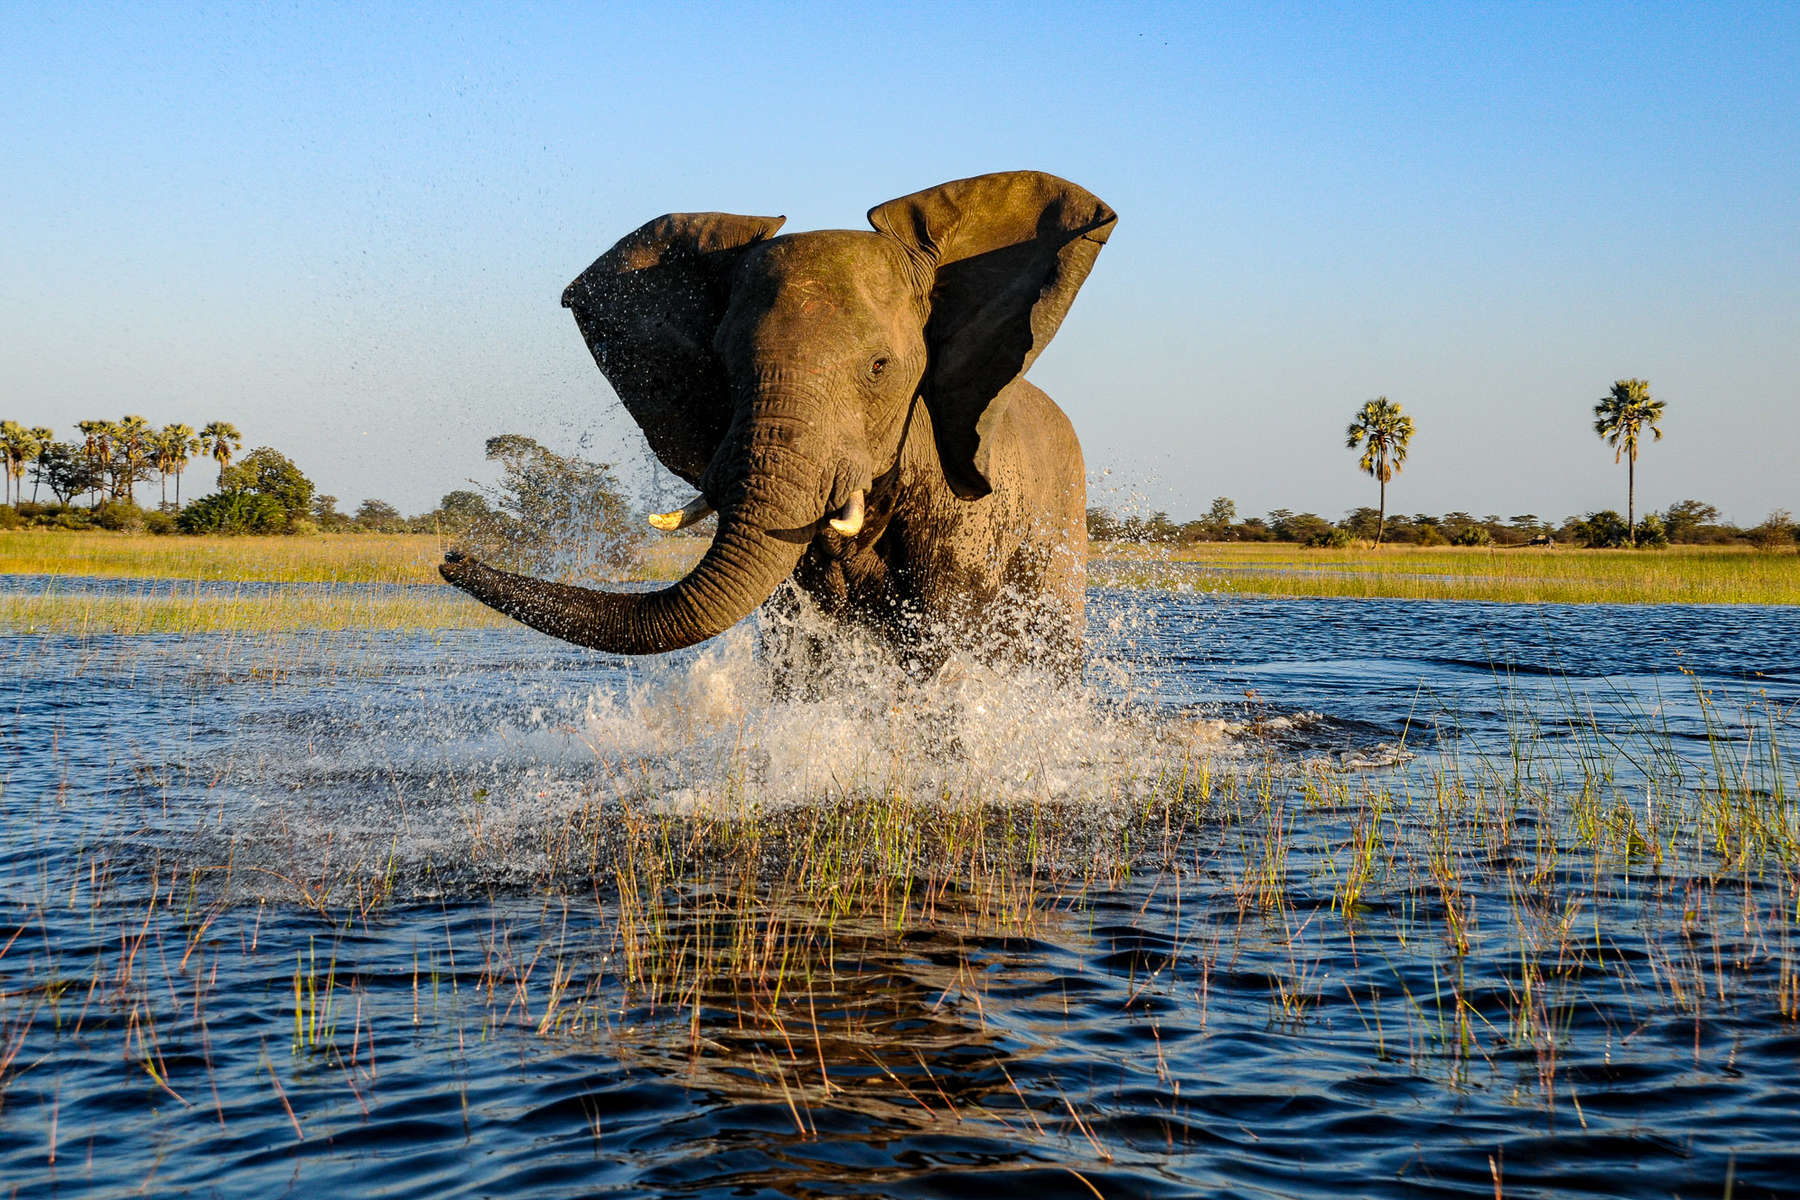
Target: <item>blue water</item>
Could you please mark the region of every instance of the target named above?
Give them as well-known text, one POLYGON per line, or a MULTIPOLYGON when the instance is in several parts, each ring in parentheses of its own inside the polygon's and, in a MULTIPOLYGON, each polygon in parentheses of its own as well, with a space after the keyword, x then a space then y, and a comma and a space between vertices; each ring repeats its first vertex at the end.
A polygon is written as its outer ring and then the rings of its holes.
MULTIPOLYGON (((1655 862, 1626 835, 1587 836, 1561 797, 1589 789, 1600 821, 1677 827, 1723 772, 1737 771, 1778 826, 1800 788, 1767 737, 1800 746, 1800 611, 1781 609, 1239 599, 1121 592, 1094 595, 1092 695, 1072 698, 1002 678, 787 708, 758 697, 746 637, 656 663, 621 663, 520 631, 3 640, 0 852, 0 1194, 709 1195, 1495 1195, 1721 1196, 1793 1196, 1800 1173, 1800 1032, 1784 993, 1800 959, 1795 857, 1767 847, 1733 856, 1696 834, 1655 862), (603 854, 568 854, 560 836, 653 797, 702 816, 727 793, 794 807, 866 786, 1046 793, 1056 820, 1081 825, 1138 865, 1073 888, 1042 880, 1045 902, 1029 928, 992 928, 967 896, 897 921, 850 912, 784 968, 785 991, 726 974, 652 1005, 618 961, 622 907, 603 854), (1481 802, 1455 817, 1456 845, 1432 843, 1429 798, 1389 817, 1388 866, 1346 912, 1334 907, 1368 787, 1425 798, 1444 769, 1517 785, 1504 831, 1481 802), (1190 724, 1213 783, 1162 843, 1120 850, 1110 797, 1136 812, 1134 760, 1165 758, 1190 724), (1271 828, 1290 841, 1271 905, 1246 898, 1246 864, 1267 861, 1271 828), (1242 809, 1282 805, 1273 826, 1242 809)), ((812 919, 775 891, 750 908, 707 894, 703 872, 665 897, 668 944, 715 937, 732 923, 812 919)))

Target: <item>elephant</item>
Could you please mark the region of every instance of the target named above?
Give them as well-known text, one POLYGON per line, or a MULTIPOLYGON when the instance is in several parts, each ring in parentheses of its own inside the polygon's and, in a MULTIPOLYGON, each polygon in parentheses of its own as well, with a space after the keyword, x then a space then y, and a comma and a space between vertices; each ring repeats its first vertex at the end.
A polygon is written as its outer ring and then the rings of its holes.
POLYGON ((676 530, 717 512, 717 528, 703 557, 685 577, 658 592, 616 593, 556 583, 490 568, 452 549, 439 569, 446 581, 542 633, 620 655, 670 652, 721 634, 791 583, 826 615, 873 631, 917 671, 930 672, 960 649, 984 658, 1043 656, 1061 671, 1081 672, 1086 566, 1085 467, 1069 417, 1023 375, 1055 333, 1117 220, 1111 208, 1081 187, 1046 173, 1020 170, 956 180, 877 205, 867 213, 871 229, 778 233, 786 218, 702 212, 661 215, 623 238, 576 278, 562 296, 597 364, 663 464, 699 492, 682 510, 650 517, 657 527, 676 530))

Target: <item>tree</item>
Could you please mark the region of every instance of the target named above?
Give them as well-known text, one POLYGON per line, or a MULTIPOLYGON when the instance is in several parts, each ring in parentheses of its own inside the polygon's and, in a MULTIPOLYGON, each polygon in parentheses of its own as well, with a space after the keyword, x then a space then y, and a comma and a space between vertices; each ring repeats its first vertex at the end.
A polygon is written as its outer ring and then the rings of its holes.
POLYGON ((356 511, 353 519, 356 526, 367 531, 389 533, 405 531, 405 517, 392 505, 375 497, 364 500, 356 511))
POLYGON ((112 461, 112 444, 115 427, 113 422, 95 419, 78 421, 78 427, 84 436, 83 450, 93 469, 91 473, 92 485, 91 489, 95 494, 92 506, 97 508, 110 476, 112 461))
POLYGON ((1237 517, 1236 503, 1228 497, 1217 497, 1212 501, 1207 514, 1194 524, 1198 526, 1199 540, 1224 541, 1231 539, 1231 528, 1237 517))
POLYGON ((447 493, 442 497, 435 513, 427 516, 434 518, 440 531, 454 535, 464 534, 494 520, 496 515, 485 497, 475 491, 460 489, 447 493))
POLYGON ((135 504, 134 489, 155 451, 156 432, 146 419, 137 415, 126 415, 114 427, 113 439, 116 457, 114 467, 114 499, 118 499, 122 490, 127 501, 135 504))
POLYGON ((1409 443, 1415 429, 1413 419, 1404 414, 1400 405, 1391 402, 1383 395, 1366 402, 1347 428, 1347 449, 1364 448, 1358 463, 1359 469, 1377 479, 1380 487, 1376 542, 1379 547, 1385 532, 1385 486, 1405 462, 1409 443))
POLYGON ((1720 513, 1716 507, 1693 499, 1686 499, 1671 505, 1664 513, 1662 518, 1668 538, 1671 542, 1688 543, 1704 540, 1703 530, 1718 524, 1720 513))
POLYGON ((33 501, 36 502, 38 485, 43 476, 41 459, 46 452, 55 442, 54 430, 49 427, 34 427, 29 430, 32 439, 37 443, 38 449, 34 457, 33 482, 33 501))
POLYGON ((22 492, 22 479, 27 461, 35 459, 40 449, 36 431, 11 420, 0 422, 0 452, 3 456, 7 488, 4 494, 7 503, 16 504, 22 492))
POLYGON ((509 434, 487 439, 486 457, 503 465, 502 484, 490 493, 496 517, 468 531, 464 537, 487 557, 504 556, 519 564, 573 579, 591 574, 594 567, 618 568, 634 562, 643 536, 607 464, 556 454, 527 436, 509 434))
POLYGON ((1087 509, 1086 520, 1089 539, 1093 541, 1110 541, 1119 539, 1120 527, 1118 522, 1106 508, 1099 506, 1092 506, 1087 509))
POLYGON ((337 532, 350 526, 352 518, 336 509, 337 497, 329 494, 316 494, 313 500, 310 519, 323 530, 329 532, 337 532))
POLYGON ((51 440, 44 443, 33 463, 34 494, 39 482, 48 486, 60 505, 68 505, 76 496, 94 489, 98 475, 92 459, 86 453, 84 447, 70 443, 51 440))
POLYGON ((1335 526, 1321 516, 1310 512, 1296 514, 1287 509, 1276 509, 1269 514, 1268 523, 1278 541, 1288 542, 1325 544, 1335 526))
POLYGON ((1789 510, 1777 509, 1771 512, 1763 523, 1746 531, 1746 535, 1757 548, 1767 552, 1793 545, 1800 540, 1800 532, 1789 510))
POLYGON ((1665 402, 1651 398, 1647 381, 1633 378, 1615 381, 1608 395, 1594 406, 1594 429, 1597 435, 1615 448, 1615 464, 1624 456, 1628 464, 1628 508, 1626 516, 1631 546, 1637 544, 1634 514, 1635 466, 1642 429, 1648 428, 1654 436, 1653 440, 1661 440, 1663 435, 1657 423, 1663 414, 1665 402))
POLYGON ((222 478, 224 470, 230 466, 233 455, 242 446, 241 435, 235 426, 228 422, 214 421, 204 426, 199 435, 202 450, 212 455, 218 463, 222 478))
POLYGON ((1383 523, 1382 516, 1376 509, 1365 506, 1360 506, 1349 511, 1339 525, 1353 538, 1365 538, 1373 541, 1379 532, 1383 532, 1383 523))
POLYGON ((270 447, 259 447, 248 453, 240 463, 221 469, 219 490, 222 494, 251 493, 270 497, 279 504, 289 522, 308 515, 314 493, 314 485, 289 458, 270 447))
POLYGON ((155 464, 164 481, 163 500, 167 502, 166 479, 172 473, 176 481, 176 507, 180 508, 180 484, 181 476, 190 457, 200 449, 200 441, 191 426, 181 423, 172 423, 165 426, 156 436, 155 464))

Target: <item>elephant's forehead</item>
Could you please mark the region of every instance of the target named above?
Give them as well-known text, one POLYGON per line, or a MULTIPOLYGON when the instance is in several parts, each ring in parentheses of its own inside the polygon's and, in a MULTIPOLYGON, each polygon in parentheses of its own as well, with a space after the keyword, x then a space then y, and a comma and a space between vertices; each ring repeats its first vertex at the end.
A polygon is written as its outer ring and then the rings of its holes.
POLYGON ((851 231, 815 231, 779 237, 764 244, 757 266, 766 279, 777 286, 784 297, 802 301, 811 299, 842 303, 888 301, 911 290, 904 254, 891 240, 874 233, 851 231))

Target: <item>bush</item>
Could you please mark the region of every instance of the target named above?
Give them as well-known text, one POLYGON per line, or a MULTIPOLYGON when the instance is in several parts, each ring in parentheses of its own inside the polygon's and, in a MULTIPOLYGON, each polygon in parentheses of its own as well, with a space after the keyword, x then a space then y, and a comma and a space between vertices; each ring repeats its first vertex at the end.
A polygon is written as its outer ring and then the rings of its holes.
POLYGON ((309 518, 297 517, 289 520, 286 531, 293 536, 307 536, 316 535, 321 532, 321 527, 309 518))
POLYGON ((181 532, 191 534, 220 533, 224 534, 279 533, 288 527, 287 514, 281 503, 272 496, 256 493, 239 491, 213 494, 192 502, 183 509, 175 520, 181 532))
POLYGON ((17 530, 25 527, 27 522, 24 516, 15 508, 9 506, 0 508, 0 530, 17 530))
POLYGON ((122 501, 109 501, 92 513, 92 523, 105 530, 119 532, 138 532, 145 528, 145 513, 134 504, 122 501))
POLYGON ((86 530, 94 527, 89 511, 71 506, 66 506, 51 514, 47 514, 34 521, 34 525, 66 530, 86 530))
POLYGON ((1451 540, 1453 545, 1461 547, 1481 547, 1491 545, 1493 539, 1491 533, 1484 525, 1470 524, 1459 529, 1451 540))
POLYGON ((177 532, 177 519, 175 515, 167 512, 158 510, 146 513, 144 519, 144 528, 146 532, 156 535, 168 535, 177 532))
POLYGON ((1670 542, 1664 522, 1655 513, 1649 513, 1637 525, 1636 541, 1639 548, 1667 548, 1670 542))
POLYGON ((1305 544, 1312 548, 1344 549, 1350 547, 1353 539, 1349 531, 1335 526, 1312 533, 1305 544))
POLYGON ((1800 528, 1787 510, 1774 510, 1761 524, 1746 531, 1746 535, 1754 546, 1763 551, 1773 551, 1791 546, 1800 541, 1800 528))
POLYGON ((1569 529, 1571 535, 1589 548, 1614 548, 1627 546, 1630 542, 1630 531, 1623 517, 1614 510, 1601 510, 1573 523, 1569 529))

